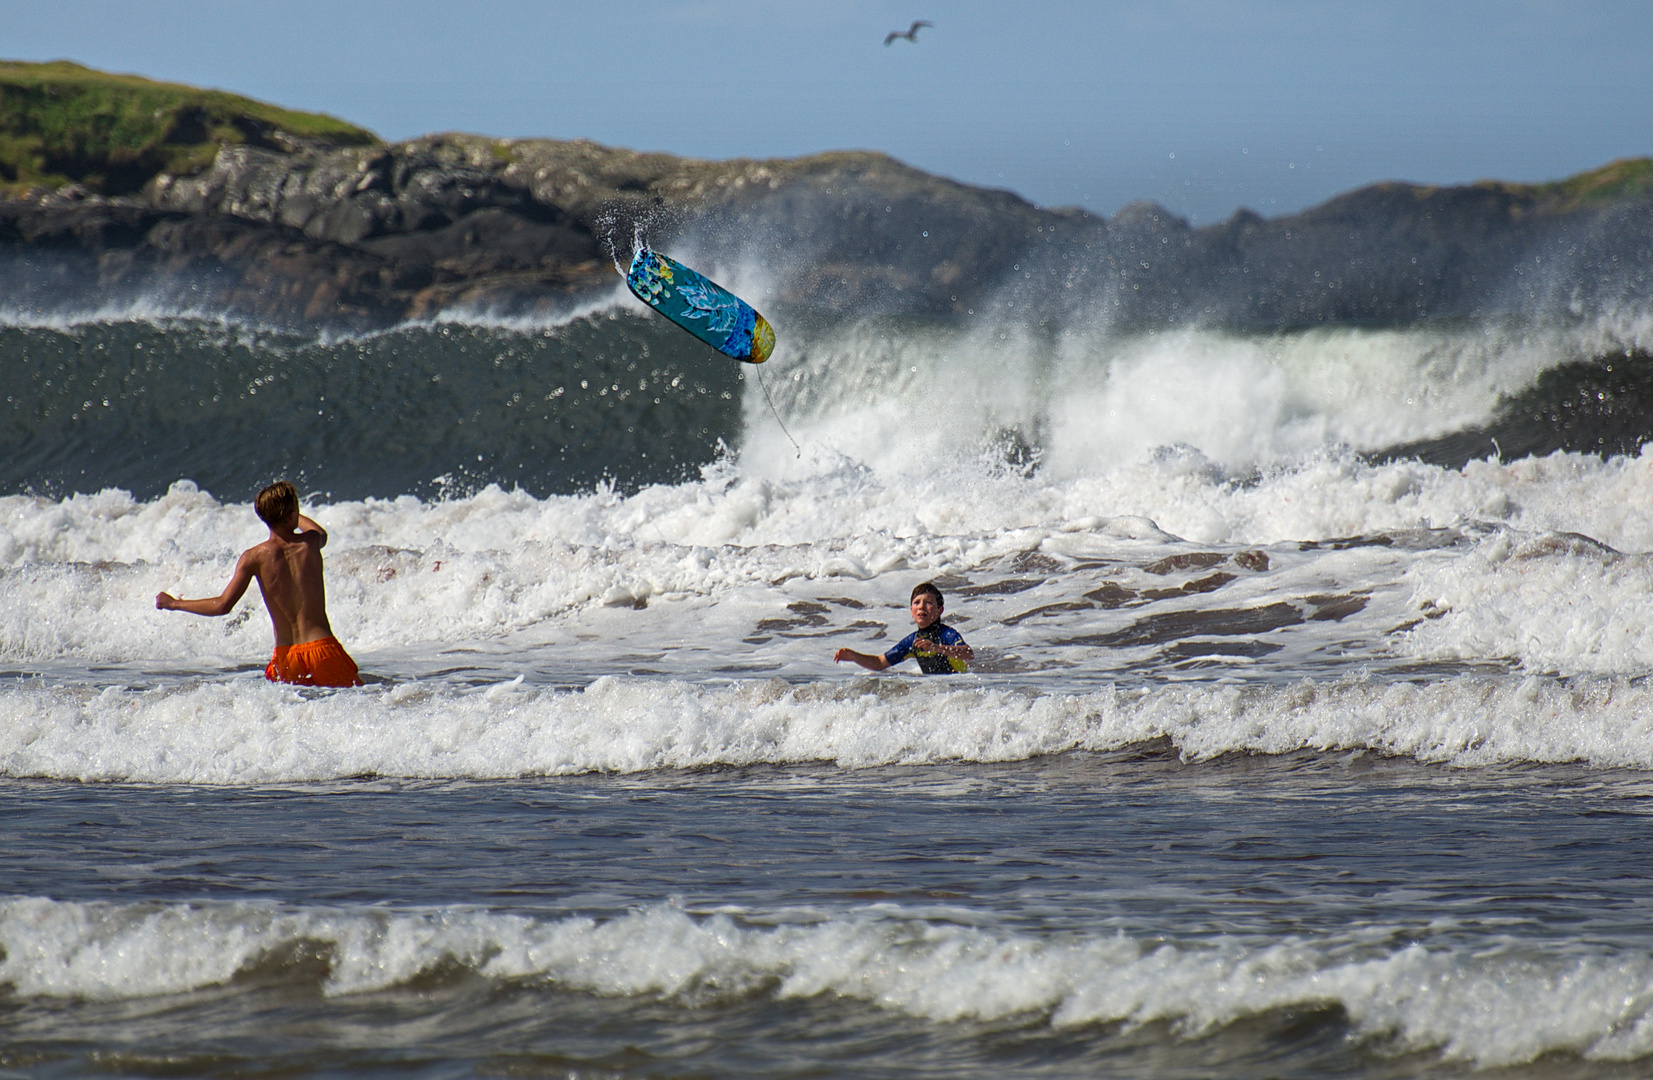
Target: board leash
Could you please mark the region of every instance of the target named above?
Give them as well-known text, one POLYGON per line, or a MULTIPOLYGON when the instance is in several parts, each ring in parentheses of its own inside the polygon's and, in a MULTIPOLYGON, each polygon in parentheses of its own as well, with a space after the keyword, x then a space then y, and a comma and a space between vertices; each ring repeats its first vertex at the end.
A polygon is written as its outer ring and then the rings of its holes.
POLYGON ((762 367, 754 367, 757 377, 773 415, 781 429, 798 452, 797 456, 801 459, 802 453, 801 448, 782 420, 774 404, 762 375, 762 367))

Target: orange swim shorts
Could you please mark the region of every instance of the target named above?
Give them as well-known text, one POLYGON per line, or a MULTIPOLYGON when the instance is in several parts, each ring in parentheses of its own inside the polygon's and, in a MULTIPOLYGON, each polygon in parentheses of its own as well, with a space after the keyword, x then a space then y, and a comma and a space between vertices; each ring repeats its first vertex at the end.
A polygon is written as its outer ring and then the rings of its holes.
POLYGON ((362 685, 356 664, 336 639, 330 636, 315 641, 289 646, 277 646, 264 674, 268 680, 304 685, 327 687, 346 687, 362 685))

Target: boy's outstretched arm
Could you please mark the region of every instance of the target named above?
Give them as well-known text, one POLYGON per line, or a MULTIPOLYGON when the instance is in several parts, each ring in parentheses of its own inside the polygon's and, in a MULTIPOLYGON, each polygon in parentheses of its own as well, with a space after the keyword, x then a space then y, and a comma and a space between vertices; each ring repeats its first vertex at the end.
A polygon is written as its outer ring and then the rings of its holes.
POLYGON ((228 614, 244 594, 252 581, 256 571, 252 551, 247 551, 241 556, 231 580, 219 597, 192 600, 180 599, 162 591, 156 597, 156 608, 160 610, 178 610, 205 616, 220 616, 228 614))
POLYGON ((877 672, 887 669, 890 665, 886 657, 881 654, 867 654, 845 647, 836 650, 834 654, 834 662, 851 661, 869 670, 877 672))

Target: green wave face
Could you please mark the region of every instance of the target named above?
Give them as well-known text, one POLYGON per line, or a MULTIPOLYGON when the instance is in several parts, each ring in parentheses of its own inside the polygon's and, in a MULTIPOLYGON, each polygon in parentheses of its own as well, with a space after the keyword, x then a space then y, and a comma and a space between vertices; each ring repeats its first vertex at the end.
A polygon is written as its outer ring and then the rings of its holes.
POLYGON ((186 478, 227 497, 239 497, 282 475, 338 498, 451 493, 494 482, 540 495, 573 492, 607 480, 624 487, 679 480, 737 441, 740 424, 740 367, 717 359, 663 322, 641 315, 599 315, 553 329, 506 329, 441 325, 408 326, 380 335, 328 341, 258 333, 202 323, 123 321, 59 329, 5 327, 0 338, 0 491, 56 493, 123 487, 141 498, 160 494, 175 479, 186 478))

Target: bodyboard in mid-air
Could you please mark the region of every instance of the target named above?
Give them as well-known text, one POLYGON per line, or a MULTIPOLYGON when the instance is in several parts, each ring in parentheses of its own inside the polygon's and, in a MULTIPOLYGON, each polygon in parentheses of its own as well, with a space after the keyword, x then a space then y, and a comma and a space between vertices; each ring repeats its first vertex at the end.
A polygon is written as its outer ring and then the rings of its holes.
POLYGON ((775 334, 767 321, 746 302, 695 271, 648 248, 639 247, 627 273, 627 285, 638 298, 690 334, 733 359, 755 364, 764 362, 774 350, 775 334))

